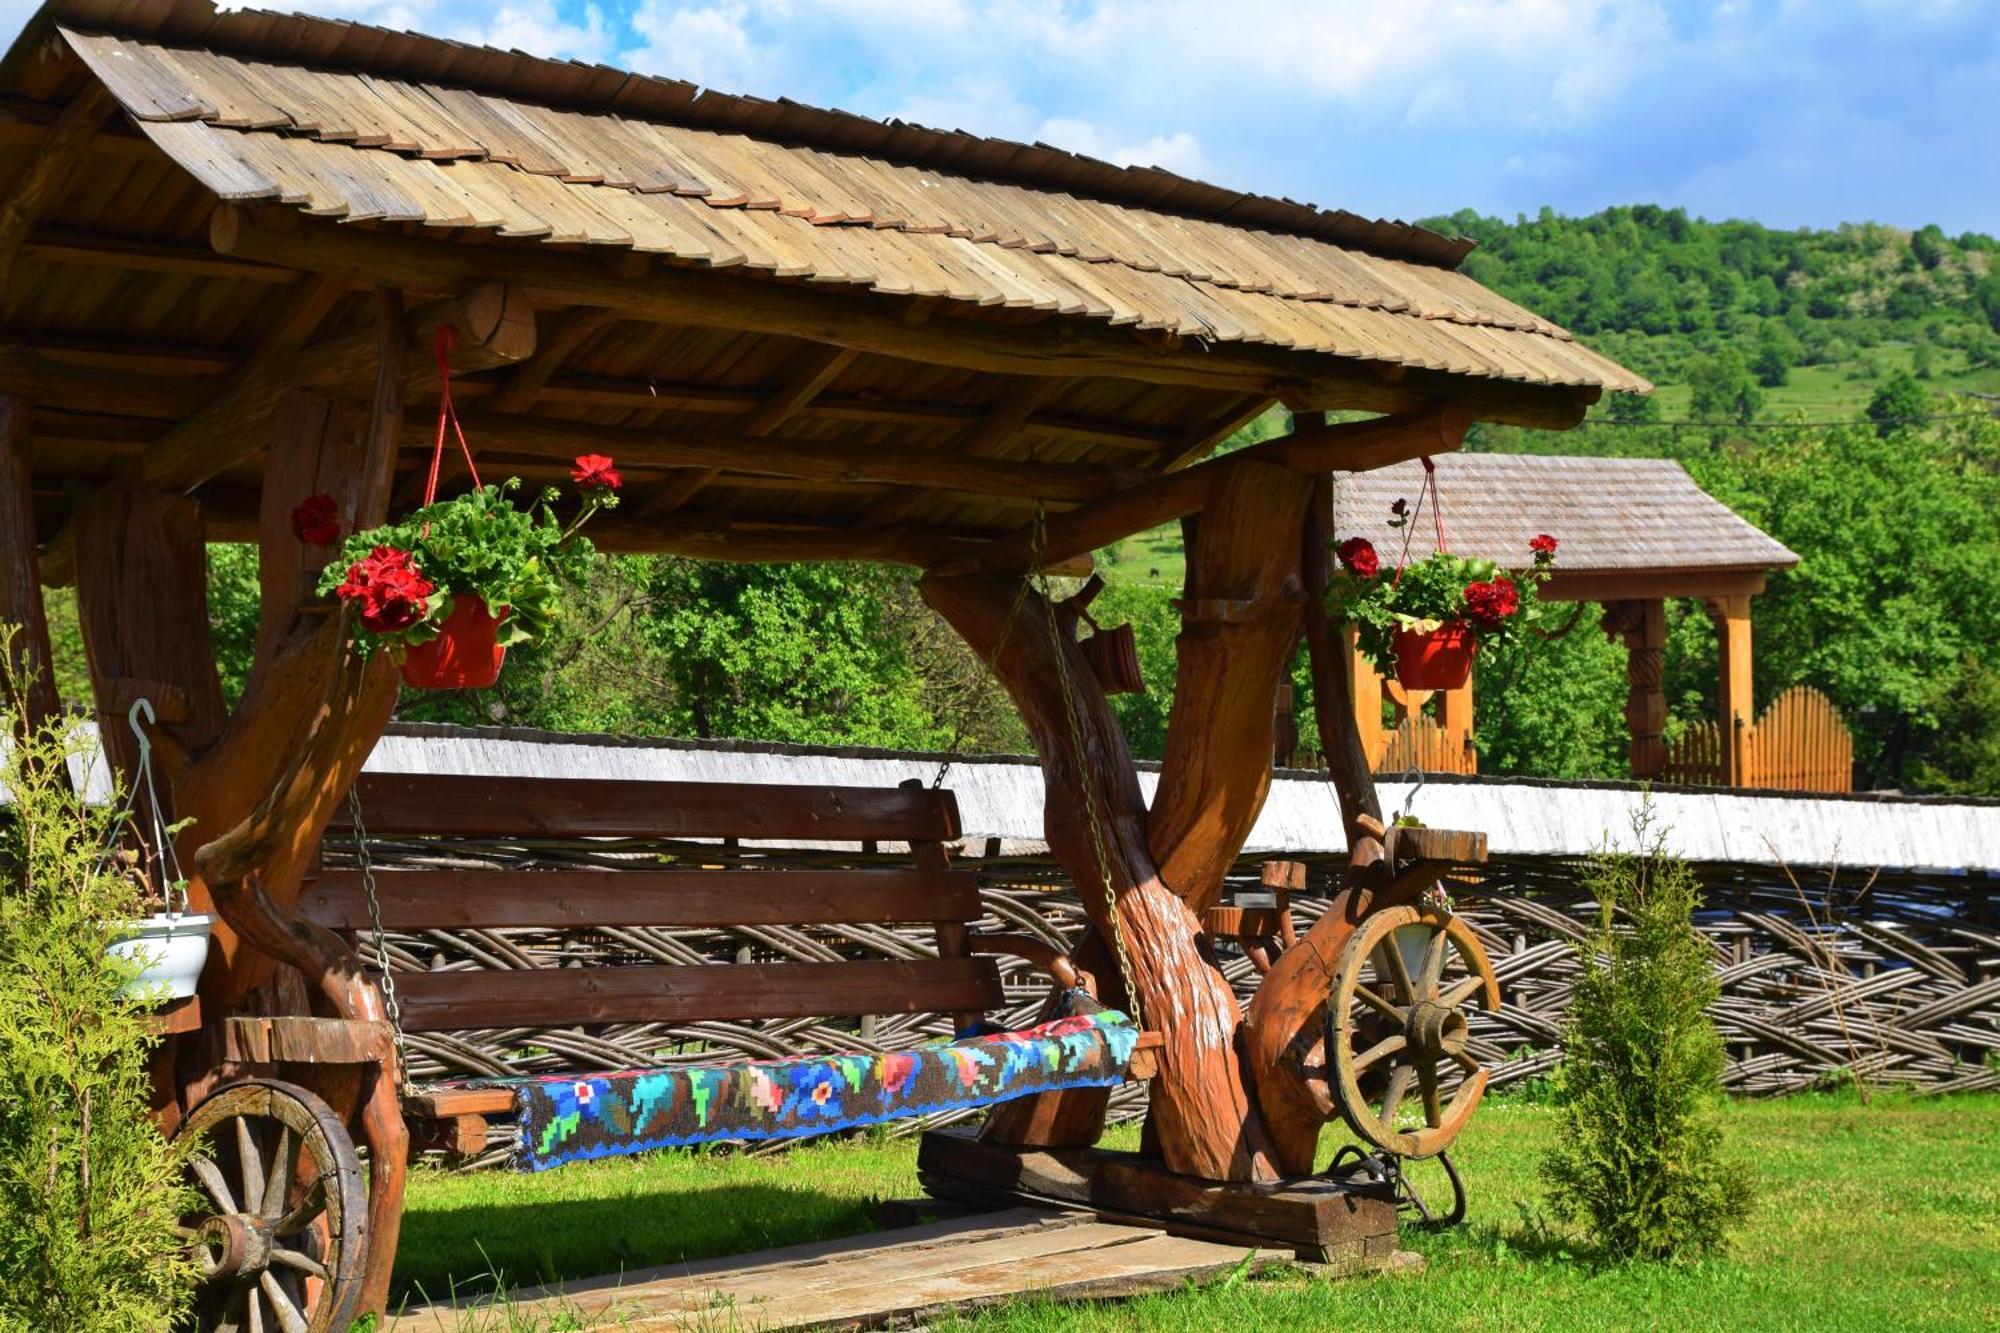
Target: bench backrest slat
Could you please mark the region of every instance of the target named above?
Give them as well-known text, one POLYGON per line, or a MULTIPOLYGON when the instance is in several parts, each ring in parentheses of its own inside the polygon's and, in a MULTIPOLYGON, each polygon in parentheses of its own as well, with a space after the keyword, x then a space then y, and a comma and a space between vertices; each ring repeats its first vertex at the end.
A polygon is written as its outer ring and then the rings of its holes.
MULTIPOLYGON (((919 787, 880 788, 408 774, 365 774, 358 782, 364 821, 372 836, 450 836, 472 838, 586 837, 721 838, 848 842, 889 841, 950 841, 960 837, 956 804, 949 792, 919 787)), ((344 805, 333 820, 334 830, 349 829, 344 805)))
POLYGON ((687 1023, 700 1021, 799 1018, 825 1015, 981 1011, 998 1006, 1004 998, 997 967, 989 957, 848 961, 833 963, 778 963, 399 973, 396 987, 404 1026, 411 1031, 630 1022, 687 1023))
MULTIPOLYGON (((597 926, 710 927, 865 923, 898 924, 970 921, 981 914, 976 872, 869 868, 842 870, 379 870, 375 876, 383 923, 390 929, 415 930, 503 927, 584 928, 597 926)), ((304 887, 296 909, 309 920, 337 930, 367 930, 370 924, 361 877, 357 870, 328 871, 304 887)))
MULTIPOLYGON (((631 868, 398 867, 392 858, 374 874, 384 927, 401 931, 486 929, 695 928, 932 924, 941 956, 933 959, 594 966, 397 973, 404 1024, 412 1031, 557 1027, 601 1023, 664 1023, 937 1012, 966 1023, 1006 1002, 993 960, 967 956, 967 928, 982 912, 975 873, 951 870, 943 843, 960 836, 956 801, 947 790, 453 775, 368 774, 358 783, 363 819, 371 838, 438 838, 448 854, 451 839, 703 839, 910 846, 903 866, 817 869, 679 867, 657 859, 635 858, 631 868)), ((311 877, 298 899, 298 911, 320 925, 364 936, 371 926, 360 871, 337 867, 311 877)), ((344 808, 334 823, 334 837, 352 831, 344 808)))

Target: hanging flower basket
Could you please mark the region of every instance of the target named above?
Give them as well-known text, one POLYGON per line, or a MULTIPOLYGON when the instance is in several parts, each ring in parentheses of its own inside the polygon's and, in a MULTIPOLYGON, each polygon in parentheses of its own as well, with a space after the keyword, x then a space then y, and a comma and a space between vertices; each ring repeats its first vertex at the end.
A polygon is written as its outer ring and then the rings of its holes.
MULTIPOLYGON (((1466 683, 1480 647, 1504 643, 1541 618, 1536 589, 1552 575, 1558 542, 1546 534, 1533 538, 1517 573, 1502 572, 1494 561, 1454 555, 1447 549, 1441 519, 1437 524, 1437 549, 1432 555, 1388 570, 1370 540, 1351 537, 1335 548, 1340 569, 1329 582, 1326 603, 1329 616, 1356 625, 1358 650, 1385 675, 1392 673, 1405 689, 1430 691, 1458 689, 1466 683)), ((1416 516, 1409 505, 1400 499, 1391 509, 1390 526, 1404 527, 1416 516)), ((1419 497, 1417 510, 1435 491, 1427 475, 1426 493, 1419 497)))
POLYGON ((496 616, 479 595, 471 594, 455 599, 451 612, 439 624, 437 637, 409 648, 400 667, 403 680, 412 687, 428 689, 476 689, 491 687, 498 679, 508 648, 497 640, 507 607, 496 616))
MULTIPOLYGON (((478 689, 496 683, 508 648, 543 638, 561 615, 565 592, 581 583, 596 552, 577 532, 596 510, 615 506, 622 478, 607 455, 577 456, 570 474, 583 499, 578 515, 566 525, 553 512, 560 493, 550 486, 524 511, 507 498, 522 485, 517 477, 498 485, 483 485, 451 400, 448 359, 449 327, 441 328, 436 351, 443 386, 437 431, 423 506, 400 521, 350 535, 320 577, 319 592, 336 596, 356 613, 356 645, 365 654, 385 647, 399 655, 404 682, 420 689, 478 689), (435 500, 448 429, 456 434, 474 489, 446 501, 435 500)), ((338 514, 330 497, 312 496, 300 504, 292 519, 299 539, 329 545, 339 537, 338 514)))
POLYGON ((156 1005, 192 997, 207 958, 213 918, 206 914, 168 910, 128 924, 125 935, 109 945, 108 953, 136 960, 142 970, 124 985, 126 994, 156 1005))
POLYGON ((1469 680, 1478 645, 1471 626, 1464 621, 1451 621, 1429 630, 1398 628, 1390 636, 1397 680, 1405 689, 1429 691, 1459 689, 1469 680))

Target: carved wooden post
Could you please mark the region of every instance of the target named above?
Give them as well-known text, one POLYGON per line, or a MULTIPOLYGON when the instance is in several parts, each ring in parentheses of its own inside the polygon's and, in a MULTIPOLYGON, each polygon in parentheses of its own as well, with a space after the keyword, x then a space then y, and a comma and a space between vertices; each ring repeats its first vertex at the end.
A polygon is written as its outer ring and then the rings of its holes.
POLYGON ((1665 766, 1664 726, 1667 710, 1663 690, 1665 633, 1663 601, 1656 599, 1613 602, 1605 607, 1602 623, 1605 633, 1622 636, 1627 652, 1628 685, 1627 714, 1631 776, 1638 780, 1655 779, 1665 766))
MULTIPOLYGON (((1144 1021, 1165 1036, 1160 1073, 1152 1083, 1153 1122, 1166 1163, 1174 1171, 1215 1180, 1272 1179, 1261 1122, 1249 1096, 1234 1046, 1240 1013, 1227 983, 1197 951, 1198 922, 1193 912, 1160 881, 1147 840, 1145 807, 1124 737, 1074 642, 1050 634, 1048 602, 1032 590, 1017 604, 1018 581, 1002 578, 930 576, 919 585, 927 602, 988 662, 1017 705, 1041 757, 1046 786, 1046 828, 1052 848, 1077 885, 1098 935, 1111 939, 1112 912, 1100 888, 1108 871, 1144 1021), (1095 811, 1109 864, 1100 868, 1088 819, 1095 811)), ((1268 769, 1269 689, 1256 703, 1263 720, 1257 756, 1268 769)))
POLYGON ((37 539, 27 444, 29 406, 24 398, 0 394, 0 626, 17 626, 18 638, 0 649, 10 653, 9 665, 24 694, 22 725, 33 728, 57 716, 61 707, 54 680, 50 642, 38 570, 37 539))
POLYGON ((1159 782, 1149 817, 1149 842, 1164 881, 1199 914, 1215 903, 1269 790, 1274 696, 1293 654, 1305 592, 1299 569, 1299 538, 1311 488, 1290 468, 1263 464, 1233 469, 1220 478, 1203 509, 1197 535, 1187 548, 1187 578, 1178 648, 1178 672, 1159 782))

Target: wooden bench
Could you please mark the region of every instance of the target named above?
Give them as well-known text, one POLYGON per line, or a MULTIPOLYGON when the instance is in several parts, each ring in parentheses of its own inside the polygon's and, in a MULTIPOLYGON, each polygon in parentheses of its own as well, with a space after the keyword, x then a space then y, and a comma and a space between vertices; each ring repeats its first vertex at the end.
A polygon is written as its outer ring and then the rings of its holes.
MULTIPOLYGON (((881 925, 931 926, 937 957, 816 962, 754 961, 699 965, 643 963, 508 970, 397 971, 395 979, 404 1031, 561 1028, 599 1024, 659 1024, 927 1013, 948 1014, 961 1035, 1006 1001, 994 954, 1015 955, 1044 970, 1058 987, 1088 986, 1067 959, 1040 938, 973 932, 982 911, 975 872, 952 868, 945 844, 961 836, 953 794, 920 786, 863 788, 605 780, 373 774, 361 778, 358 795, 369 840, 432 840, 449 852, 453 840, 616 839, 718 842, 716 860, 728 859, 746 842, 908 846, 907 863, 853 868, 775 868, 703 864, 700 852, 619 869, 374 868, 382 925, 389 931, 881 925)), ((485 1147, 487 1120, 518 1109, 517 1087, 444 1087, 419 1091, 404 1101, 417 1144, 465 1154, 485 1147)), ((306 883, 295 909, 306 919, 364 941, 372 931, 362 871, 341 867, 323 870, 306 883)), ((1131 1077, 1149 1077, 1158 1039, 1146 1033, 1131 1059, 1131 1077)), ((344 812, 329 839, 354 834, 344 812)))

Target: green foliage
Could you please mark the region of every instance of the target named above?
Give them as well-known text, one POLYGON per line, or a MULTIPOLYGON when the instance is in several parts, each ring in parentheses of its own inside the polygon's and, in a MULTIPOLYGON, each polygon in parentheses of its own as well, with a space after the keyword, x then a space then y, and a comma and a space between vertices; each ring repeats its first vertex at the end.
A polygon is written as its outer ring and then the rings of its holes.
POLYGON ((565 526, 552 511, 560 492, 548 487, 526 511, 516 507, 505 496, 522 485, 517 477, 417 509, 402 519, 347 537, 340 553, 323 571, 317 591, 355 600, 361 609, 355 637, 364 650, 384 643, 415 644, 434 639, 458 596, 477 595, 497 614, 508 608, 497 637, 503 645, 523 644, 545 637, 561 614, 568 590, 579 586, 588 576, 595 550, 576 531, 596 509, 616 502, 602 491, 589 491, 577 520, 565 526), (372 615, 369 589, 355 574, 382 547, 409 554, 417 572, 434 587, 434 592, 403 598, 415 615, 372 615))
MULTIPOLYGON (((70 792, 65 761, 78 752, 75 740, 57 723, 0 750, 0 785, 10 797, 0 812, 0 1329, 10 1333, 112 1333, 167 1328, 190 1294, 192 1274, 174 1230, 185 1203, 177 1151, 160 1136, 149 1115, 147 1013, 123 991, 137 964, 107 955, 121 925, 141 912, 135 886, 97 866, 115 816, 70 792)), ((10 680, 0 692, 0 735, 17 736, 23 715, 10 680)))
POLYGON ((1875 424, 1878 434, 1886 437, 1900 428, 1921 422, 1929 408, 1929 395, 1913 375, 1900 371, 1890 377, 1872 397, 1866 408, 1866 415, 1875 424))
POLYGON ((673 734, 924 748, 948 747, 956 737, 952 719, 927 706, 908 643, 895 632, 887 605, 903 576, 878 567, 859 565, 758 566, 717 564, 667 559, 654 563, 647 586, 652 608, 639 630, 658 649, 673 692, 669 728, 673 734))
POLYGON ((1759 379, 1734 346, 1724 346, 1710 354, 1699 356, 1689 362, 1685 374, 1690 390, 1689 411, 1697 420, 1742 423, 1754 419, 1763 406, 1763 395, 1759 387, 1759 379))
MULTIPOLYGON (((1697 481, 1800 555, 1797 568, 1772 574, 1768 591, 1755 602, 1757 694, 1767 700, 1794 683, 1812 684, 1830 695, 1857 734, 1857 765, 1867 786, 1912 780, 1914 747, 1941 726, 1940 704, 1966 653, 1983 654, 2000 641, 2000 603, 1986 592, 2000 583, 2000 424, 1976 420, 1897 430, 1886 441, 1864 424, 1835 430, 1766 431, 1755 450, 1722 450, 1686 458, 1697 481)), ((2000 744, 1990 731, 1980 744, 2000 744)))
POLYGON ((1600 853, 1583 883, 1601 908, 1599 925, 1588 945, 1579 949, 1580 969, 1564 1031, 1565 1059, 1554 1087, 1562 1133, 1541 1164, 1550 1210, 1559 1221, 1582 1224, 1603 1253, 1621 1259, 1695 1258, 1722 1248, 1728 1232, 1748 1214, 1751 1191, 1743 1166, 1724 1157, 1721 1126, 1722 1041, 1706 1010, 1720 992, 1713 968, 1713 949, 1692 923, 1701 898, 1692 870, 1666 853, 1644 813, 1633 824, 1638 851, 1600 853))
POLYGON ((2000 671, 1970 651, 1961 660, 1959 672, 1945 681, 1935 708, 1936 725, 1918 741, 1912 773, 1916 786, 1929 791, 1970 795, 2000 794, 2000 671))
POLYGON ((1476 747, 1481 772, 1576 779, 1615 779, 1627 775, 1625 655, 1621 645, 1607 638, 1597 627, 1600 611, 1596 604, 1544 605, 1544 632, 1524 636, 1480 651, 1475 682, 1476 747))
POLYGON ((1167 724, 1177 676, 1177 640, 1180 630, 1180 618, 1173 605, 1174 593, 1164 586, 1135 583, 1110 583, 1091 606, 1093 616, 1107 628, 1122 623, 1131 623, 1146 691, 1141 694, 1113 696, 1110 702, 1135 758, 1156 759, 1163 755, 1167 724))

